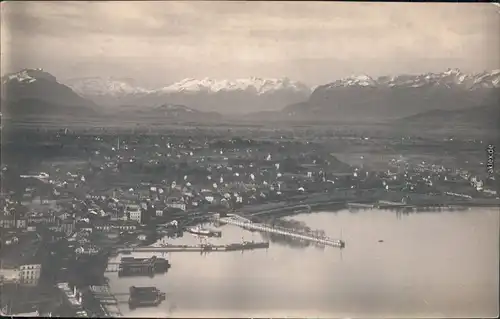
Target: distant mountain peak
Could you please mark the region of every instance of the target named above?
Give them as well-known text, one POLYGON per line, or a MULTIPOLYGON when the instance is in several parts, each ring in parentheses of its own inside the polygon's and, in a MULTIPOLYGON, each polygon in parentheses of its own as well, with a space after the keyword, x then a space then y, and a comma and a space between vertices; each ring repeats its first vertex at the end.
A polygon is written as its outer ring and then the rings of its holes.
POLYGON ((381 76, 375 79, 367 75, 352 76, 340 79, 323 86, 321 88, 352 87, 389 87, 393 88, 400 87, 411 87, 416 88, 426 86, 446 87, 450 88, 453 87, 470 90, 485 88, 496 88, 500 87, 500 70, 495 70, 481 73, 471 74, 466 74, 457 68, 451 69, 445 71, 436 73, 414 74, 403 74, 395 76, 381 76))
POLYGON ((160 89, 163 92, 200 92, 213 93, 233 91, 250 91, 259 94, 264 94, 282 90, 286 90, 298 92, 308 92, 312 91, 309 87, 302 83, 297 81, 293 81, 287 78, 262 78, 258 77, 242 78, 231 80, 220 80, 206 77, 202 79, 187 78, 160 89))
POLYGON ((91 100, 100 105, 111 106, 127 105, 139 107, 149 107, 153 105, 159 105, 165 102, 172 104, 186 105, 194 110, 205 111, 213 111, 223 113, 242 113, 265 110, 277 110, 291 103, 299 102, 308 98, 313 89, 302 83, 285 78, 265 78, 253 76, 248 78, 231 79, 216 79, 208 77, 198 78, 188 77, 172 84, 157 88, 146 88, 136 85, 134 80, 113 77, 105 78, 98 77, 76 78, 66 80, 65 83, 80 95, 91 100))
POLYGON ((404 74, 393 76, 382 76, 375 78, 364 75, 346 77, 316 88, 306 102, 287 106, 280 116, 286 116, 292 119, 355 121, 378 121, 405 117, 424 112, 440 109, 450 111, 472 107, 498 105, 498 90, 500 86, 500 70, 486 71, 481 73, 469 74, 457 69, 449 69, 442 72, 432 72, 421 74, 404 74))
POLYGON ((21 83, 32 83, 38 80, 42 79, 54 82, 57 82, 56 78, 52 75, 41 68, 37 68, 33 69, 26 68, 21 70, 18 72, 8 74, 1 78, 3 84, 7 83, 11 81, 15 81, 21 83))
POLYGON ((375 82, 370 76, 366 75, 351 75, 351 76, 343 78, 332 83, 333 86, 370 86, 375 85, 375 82))
POLYGON ((460 69, 456 68, 449 68, 444 72, 443 73, 443 74, 450 75, 458 75, 462 73, 460 69))
POLYGON ((153 91, 136 85, 134 80, 129 78, 123 78, 109 77, 105 78, 97 77, 86 77, 82 78, 76 78, 65 80, 66 84, 72 88, 76 92, 82 95, 106 95, 117 96, 127 94, 145 94, 153 92, 153 91))
POLYGON ((8 74, 2 77, 2 101, 5 102, 5 108, 17 116, 48 114, 60 114, 68 111, 73 112, 93 112, 94 103, 80 96, 67 86, 58 82, 56 77, 41 68, 23 69, 17 72, 8 74))
POLYGON ((282 78, 278 79, 254 77, 231 80, 220 80, 207 77, 200 79, 190 78, 186 78, 167 86, 156 89, 147 89, 136 85, 129 79, 90 77, 85 78, 76 78, 65 81, 74 91, 84 96, 99 96, 122 97, 128 95, 141 95, 154 94, 159 95, 166 94, 189 93, 187 94, 205 93, 212 94, 226 92, 247 92, 259 95, 265 95, 280 92, 287 92, 296 93, 307 95, 312 92, 311 88, 301 82, 293 81, 288 78, 282 78))

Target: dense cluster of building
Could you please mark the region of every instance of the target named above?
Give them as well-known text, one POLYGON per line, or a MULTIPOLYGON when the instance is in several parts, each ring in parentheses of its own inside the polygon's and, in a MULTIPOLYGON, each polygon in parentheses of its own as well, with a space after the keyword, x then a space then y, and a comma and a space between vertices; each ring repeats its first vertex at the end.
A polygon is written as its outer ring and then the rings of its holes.
POLYGON ((71 274, 91 263, 92 256, 100 256, 119 246, 153 242, 157 237, 156 225, 177 220, 181 222, 196 213, 230 211, 253 205, 287 201, 309 194, 336 194, 341 197, 346 193, 366 189, 379 190, 381 195, 391 193, 398 200, 423 194, 432 196, 497 198, 493 178, 473 176, 467 172, 425 163, 412 163, 401 159, 389 161, 386 171, 372 171, 361 166, 357 167, 341 162, 321 144, 283 137, 254 139, 226 138, 222 135, 209 138, 205 134, 158 135, 124 134, 120 135, 76 134, 65 130, 43 136, 31 136, 32 140, 39 138, 50 141, 52 149, 57 149, 62 159, 41 160, 37 166, 12 163, 2 165, 2 184, 0 222, 2 243, 0 273, 2 283, 36 287, 44 277, 49 284, 72 281, 71 274))

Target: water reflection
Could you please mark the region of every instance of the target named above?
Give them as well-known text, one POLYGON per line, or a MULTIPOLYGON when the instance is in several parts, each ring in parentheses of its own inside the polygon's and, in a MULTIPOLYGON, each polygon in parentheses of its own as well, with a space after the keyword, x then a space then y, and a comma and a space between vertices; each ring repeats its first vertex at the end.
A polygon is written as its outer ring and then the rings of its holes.
MULTIPOLYGON (((495 316, 498 312, 499 211, 491 209, 476 209, 463 212, 420 213, 403 215, 388 211, 375 210, 361 211, 355 214, 344 211, 333 213, 328 212, 296 215, 289 219, 303 222, 313 229, 322 229, 331 237, 338 238, 341 233, 348 246, 342 250, 331 247, 319 249, 313 245, 305 247, 273 240, 269 249, 240 252, 200 254, 191 252, 163 254, 171 261, 172 267, 167 274, 148 278, 117 278, 115 274, 109 274, 112 290, 123 293, 130 286, 156 286, 167 293, 167 299, 158 307, 123 311, 126 316, 223 317, 275 316, 310 317, 417 317, 428 316, 448 317, 495 316)), ((222 238, 207 239, 212 244, 223 244, 245 240, 266 240, 260 233, 246 231, 234 226, 222 226, 222 238)), ((198 244, 203 239, 186 233, 182 238, 168 239, 169 244, 198 244)), ((136 254, 147 258, 153 254, 136 254)))

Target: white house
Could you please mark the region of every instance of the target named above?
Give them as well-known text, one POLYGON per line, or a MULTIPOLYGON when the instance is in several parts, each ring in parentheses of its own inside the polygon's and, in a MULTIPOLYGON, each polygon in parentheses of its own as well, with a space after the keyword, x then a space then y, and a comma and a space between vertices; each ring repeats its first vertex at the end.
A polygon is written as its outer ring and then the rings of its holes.
POLYGON ((129 219, 135 221, 139 223, 141 222, 142 212, 139 206, 137 205, 128 205, 127 208, 127 210, 129 214, 129 219))
POLYGON ((80 254, 94 255, 99 253, 99 250, 96 248, 92 246, 83 247, 81 246, 75 249, 75 253, 80 254))
POLYGON ((173 203, 167 203, 166 206, 171 208, 175 208, 179 209, 183 211, 186 211, 186 204, 181 202, 177 202, 173 203))
POLYGON ((26 265, 21 265, 20 268, 19 277, 21 282, 28 284, 36 285, 37 284, 40 277, 41 272, 42 268, 41 264, 24 264, 26 265))
POLYGON ((209 203, 213 203, 214 199, 214 196, 212 196, 208 195, 210 196, 205 196, 205 200, 209 202, 209 203))

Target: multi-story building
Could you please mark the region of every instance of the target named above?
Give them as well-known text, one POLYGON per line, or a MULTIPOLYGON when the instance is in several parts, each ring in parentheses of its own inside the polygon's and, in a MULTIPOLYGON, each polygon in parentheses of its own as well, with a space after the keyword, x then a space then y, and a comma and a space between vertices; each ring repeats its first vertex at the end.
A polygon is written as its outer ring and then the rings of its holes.
POLYGON ((0 218, 0 228, 15 228, 16 224, 16 222, 13 216, 3 216, 1 217, 0 218))
POLYGON ((69 234, 73 233, 75 230, 75 225, 76 223, 74 219, 73 218, 69 218, 71 219, 68 219, 61 221, 60 228, 64 233, 69 234))
POLYGON ((110 232, 114 230, 125 231, 132 231, 137 229, 138 223, 135 221, 108 221, 110 222, 96 223, 93 227, 98 231, 106 232, 110 232))
POLYGON ((49 213, 44 213, 46 214, 40 214, 29 216, 28 217, 28 221, 27 221, 29 225, 44 224, 51 224, 55 223, 55 217, 54 215, 49 213))
POLYGON ((27 223, 26 219, 18 218, 14 216, 4 216, 0 217, 0 228, 13 228, 24 229, 27 227, 27 223))
POLYGON ((182 202, 171 202, 166 204, 166 207, 179 209, 183 211, 186 211, 186 204, 182 202))
POLYGON ((140 206, 131 204, 132 205, 127 205, 127 211, 130 220, 135 221, 139 223, 141 223, 142 213, 140 206))
POLYGON ((27 220, 25 219, 16 219, 16 228, 20 229, 24 229, 27 228, 27 220))
POLYGON ((21 265, 19 269, 20 269, 19 276, 20 282, 23 283, 32 285, 36 285, 37 284, 41 274, 42 266, 41 264, 36 262, 37 261, 33 261, 26 264, 21 265))

